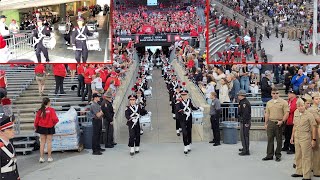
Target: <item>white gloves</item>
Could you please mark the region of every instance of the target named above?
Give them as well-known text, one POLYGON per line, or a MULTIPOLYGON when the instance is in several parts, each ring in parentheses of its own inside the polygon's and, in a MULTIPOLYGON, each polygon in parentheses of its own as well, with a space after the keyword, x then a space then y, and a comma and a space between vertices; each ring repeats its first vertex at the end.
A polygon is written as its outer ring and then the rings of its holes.
POLYGON ((199 110, 203 112, 204 112, 204 108, 203 107, 199 107, 199 110))
POLYGON ((153 113, 149 111, 148 113, 151 117, 152 114, 153 113))
POLYGON ((138 120, 139 119, 136 118, 132 119, 132 122, 136 123, 138 120))
POLYGON ((152 87, 149 87, 150 90, 152 90, 152 87))
POLYGON ((76 50, 76 46, 73 46, 73 50, 75 51, 76 50))

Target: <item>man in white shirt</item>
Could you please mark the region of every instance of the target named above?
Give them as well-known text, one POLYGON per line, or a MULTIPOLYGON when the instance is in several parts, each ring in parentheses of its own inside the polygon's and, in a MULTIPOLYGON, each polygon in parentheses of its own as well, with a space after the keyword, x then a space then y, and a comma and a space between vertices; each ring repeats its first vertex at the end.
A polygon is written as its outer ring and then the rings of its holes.
POLYGON ((5 15, 1 15, 0 18, 0 33, 4 38, 5 39, 9 38, 10 36, 9 30, 6 24, 5 25, 6 19, 7 17, 5 15))
POLYGON ((215 68, 213 73, 213 77, 215 80, 217 84, 216 85, 216 90, 215 90, 217 94, 217 98, 219 99, 219 92, 221 85, 220 80, 227 77, 225 76, 227 75, 225 75, 222 67, 218 67, 220 68, 215 68))

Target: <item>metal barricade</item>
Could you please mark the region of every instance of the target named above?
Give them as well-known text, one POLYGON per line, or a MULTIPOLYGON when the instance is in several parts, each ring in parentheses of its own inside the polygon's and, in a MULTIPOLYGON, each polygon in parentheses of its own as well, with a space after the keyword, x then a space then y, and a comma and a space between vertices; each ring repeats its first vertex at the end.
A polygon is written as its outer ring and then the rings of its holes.
MULTIPOLYGON (((221 106, 221 113, 220 122, 227 121, 239 121, 238 118, 238 104, 236 103, 222 103, 221 106)), ((264 121, 264 106, 262 105, 255 105, 251 106, 251 122, 259 123, 263 123, 264 121)))
POLYGON ((19 33, 11 35, 10 38, 6 39, 6 44, 7 44, 10 55, 9 59, 7 60, 14 60, 19 58, 28 53, 33 51, 32 44, 32 34, 30 33, 19 33))

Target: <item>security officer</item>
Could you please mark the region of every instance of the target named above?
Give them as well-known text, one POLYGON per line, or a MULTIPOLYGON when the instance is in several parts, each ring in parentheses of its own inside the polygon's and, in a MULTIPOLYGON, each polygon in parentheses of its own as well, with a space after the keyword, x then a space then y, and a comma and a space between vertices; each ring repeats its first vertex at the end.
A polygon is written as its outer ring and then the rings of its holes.
POLYGON ((213 133, 213 140, 208 143, 214 143, 213 146, 217 146, 221 145, 220 142, 221 138, 220 137, 220 125, 219 127, 220 121, 219 121, 221 114, 221 104, 217 96, 216 92, 211 92, 211 98, 212 100, 210 108, 210 116, 211 126, 213 133))
POLYGON ((320 177, 320 142, 319 144, 320 138, 320 107, 319 109, 320 103, 320 95, 318 92, 312 94, 313 101, 313 105, 309 108, 309 112, 313 115, 317 124, 316 130, 317 134, 316 141, 316 145, 314 149, 313 147, 313 158, 312 156, 313 161, 312 166, 313 173, 315 177, 320 177))
POLYGON ((129 141, 128 145, 130 148, 130 154, 132 157, 135 153, 139 153, 140 141, 140 121, 139 123, 140 116, 142 116, 148 114, 148 112, 143 108, 141 108, 141 106, 137 104, 136 103, 137 96, 135 95, 131 95, 127 98, 129 99, 129 105, 126 107, 125 114, 126 119, 127 117, 127 121, 126 125, 128 126, 129 134, 129 141))
POLYGON ((181 98, 180 102, 176 104, 176 120, 179 120, 182 130, 184 146, 184 153, 187 154, 191 151, 192 135, 192 110, 196 110, 201 109, 203 112, 203 108, 199 108, 194 106, 193 105, 190 98, 188 98, 188 92, 187 90, 183 90, 181 91, 180 92, 181 98))
POLYGON ((93 127, 92 144, 93 155, 102 155, 102 151, 106 151, 105 150, 100 147, 100 140, 102 128, 102 119, 103 115, 104 115, 100 105, 97 103, 99 102, 101 97, 99 94, 95 93, 93 95, 93 99, 92 103, 90 107, 90 112, 93 116, 92 123, 93 127))
POLYGON ((75 58, 78 63, 81 63, 81 54, 82 56, 82 63, 86 63, 88 57, 87 40, 87 36, 92 36, 93 34, 88 30, 87 26, 84 26, 84 19, 80 17, 77 19, 78 27, 73 28, 72 33, 71 43, 73 46, 73 50, 75 50, 75 58))
POLYGON ((15 132, 14 131, 14 124, 9 116, 4 115, 0 120, 0 169, 0 179, 3 180, 20 180, 20 179, 17 166, 17 161, 14 147, 13 146, 10 141, 14 136, 15 132))
POLYGON ((105 94, 105 98, 102 102, 101 105, 101 109, 103 113, 104 122, 106 131, 105 136, 105 148, 113 148, 116 143, 114 143, 114 134, 113 136, 114 130, 113 125, 114 109, 112 103, 112 91, 107 91, 105 94))
POLYGON ((305 102, 300 98, 297 102, 297 109, 294 114, 294 126, 292 135, 289 143, 295 144, 295 149, 296 169, 296 173, 291 175, 293 177, 303 177, 304 180, 311 179, 312 148, 315 148, 316 144, 316 128, 317 124, 314 117, 310 112, 306 110, 305 102))
POLYGON ((243 148, 238 150, 242 151, 238 154, 241 156, 250 155, 249 148, 249 133, 251 125, 251 105, 247 98, 246 97, 246 91, 242 90, 240 90, 238 94, 239 103, 238 107, 238 111, 240 126, 240 134, 243 148))
POLYGON ((265 115, 265 127, 267 131, 268 140, 267 151, 267 156, 261 160, 264 160, 262 161, 273 160, 273 159, 274 154, 276 157, 276 161, 279 162, 281 161, 282 138, 283 130, 283 126, 288 117, 289 113, 289 109, 288 104, 286 101, 281 98, 279 98, 279 93, 278 89, 274 88, 273 88, 271 92, 272 98, 271 100, 267 102, 266 110, 265 115), (275 153, 274 152, 274 139, 276 136, 277 146, 275 153))
POLYGON ((49 57, 47 48, 45 48, 43 44, 43 40, 45 36, 50 36, 50 31, 49 27, 43 26, 43 22, 40 18, 37 22, 37 25, 36 29, 33 30, 34 43, 33 45, 35 46, 36 50, 36 56, 39 64, 40 62, 41 64, 41 51, 46 59, 46 62, 49 62, 49 57))

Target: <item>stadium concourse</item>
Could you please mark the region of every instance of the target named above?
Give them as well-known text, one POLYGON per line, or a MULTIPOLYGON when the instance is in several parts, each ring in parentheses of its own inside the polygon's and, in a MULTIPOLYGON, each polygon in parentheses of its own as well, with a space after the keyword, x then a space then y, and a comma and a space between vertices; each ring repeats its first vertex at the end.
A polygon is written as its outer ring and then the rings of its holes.
MULTIPOLYGON (((242 0, 241 3, 225 0, 220 1, 211 1, 210 6, 209 29, 209 62, 250 62, 289 63, 298 62, 315 63, 319 56, 319 17, 317 22, 318 31, 313 31, 314 27, 312 22, 313 6, 313 1, 286 4, 278 3, 271 3, 267 4, 263 2, 258 3, 254 2, 244 3, 242 0), (315 34, 315 44, 313 41, 313 34, 315 34), (315 46, 315 52, 313 49, 315 46)), ((319 15, 319 7, 317 15, 319 15)))
MULTIPOLYGON (((21 178, 27 180, 40 179, 51 179, 55 180, 66 179, 99 179, 106 176, 106 169, 108 169, 108 177, 112 179, 117 179, 122 180, 130 178, 134 173, 136 178, 143 179, 169 179, 178 177, 182 179, 191 180, 198 179, 207 180, 212 179, 212 171, 215 171, 214 176, 220 179, 233 179, 236 173, 238 179, 248 179, 248 174, 247 170, 250 169, 250 177, 257 179, 266 180, 271 178, 276 179, 293 180, 288 176, 295 170, 291 167, 295 156, 284 153, 282 159, 281 163, 272 162, 264 162, 260 160, 265 154, 266 142, 261 140, 265 138, 264 130, 262 129, 260 120, 253 122, 252 134, 259 132, 260 135, 253 135, 251 145, 251 157, 240 157, 238 154, 239 143, 234 145, 227 145, 223 144, 218 147, 213 147, 207 143, 212 136, 208 126, 211 126, 206 118, 203 125, 193 124, 193 137, 192 151, 187 155, 182 154, 182 137, 176 135, 175 128, 175 122, 172 117, 168 94, 164 80, 161 74, 161 70, 155 67, 152 71, 152 79, 147 86, 152 87, 152 97, 147 98, 147 110, 152 112, 152 129, 144 128, 144 133, 141 138, 141 144, 140 153, 130 158, 127 145, 128 135, 127 128, 123 117, 124 112, 120 112, 115 121, 120 123, 116 133, 116 142, 119 144, 112 149, 107 149, 102 156, 92 156, 89 149, 80 153, 76 152, 54 153, 55 162, 39 164, 37 151, 25 156, 18 156, 18 162, 21 178), (183 173, 176 170, 181 168, 189 173, 183 173), (135 173, 143 167, 143 173, 135 173), (198 164, 198 166, 192 166, 189 164, 198 164), (203 133, 199 127, 203 126, 203 133), (63 170, 68 166, 68 171, 63 170), (126 173, 123 173, 123 169, 126 169, 126 173), (232 170, 232 175, 228 172, 232 170), (65 173, 55 173, 61 171, 65 173)), ((176 58, 171 64, 180 81, 185 81, 191 97, 194 103, 199 106, 205 102, 205 99, 197 88, 193 83, 194 79, 190 76, 184 76, 185 74, 183 63, 179 63, 176 58), (187 77, 191 77, 189 81, 187 77)), ((129 89, 136 83, 137 65, 135 59, 126 74, 126 77, 121 81, 122 85, 117 90, 117 97, 125 98, 121 104, 127 105, 127 95, 132 93, 129 89)), ((70 102, 72 98, 76 98, 76 93, 68 89, 77 82, 72 80, 69 76, 66 79, 66 89, 67 95, 63 95, 64 99, 53 96, 50 98, 56 98, 56 103, 61 105, 70 102)), ((31 93, 31 89, 35 90, 34 82, 23 92, 22 97, 31 93)), ((45 87, 49 90, 54 88, 50 77, 45 87)), ((251 102, 259 101, 260 97, 252 97, 249 95, 251 102)), ((114 103, 116 107, 119 105, 119 98, 114 103)), ((286 97, 283 89, 280 96, 286 97)), ((19 72, 19 70, 13 68, 11 71, 15 72, 19 72)), ((11 91, 13 88, 8 82, 8 87, 11 91)), ((298 66, 291 68, 294 73, 298 66)), ((282 80, 277 87, 282 88, 282 80)), ((304 67, 309 71, 310 67, 304 67)))
POLYGON ((49 3, 45 2, 38 4, 37 8, 27 3, 25 7, 14 6, 8 1, 4 1, 0 2, 0 12, 1 26, 6 27, 0 29, 0 39, 1 43, 0 50, 0 63, 36 63, 40 62, 61 63, 66 63, 86 62, 110 63, 110 44, 111 46, 109 23, 110 16, 109 11, 109 7, 105 2, 98 4, 95 0, 87 4, 83 2, 66 4, 61 2, 58 6, 56 2, 49 3), (83 35, 78 34, 78 28, 83 20, 86 31, 80 31, 83 35), (75 55, 81 51, 83 55, 75 55), (80 47, 81 43, 84 43, 84 47, 80 47), (43 31, 38 32, 38 28, 43 31), (88 51, 88 57, 85 55, 88 51))

